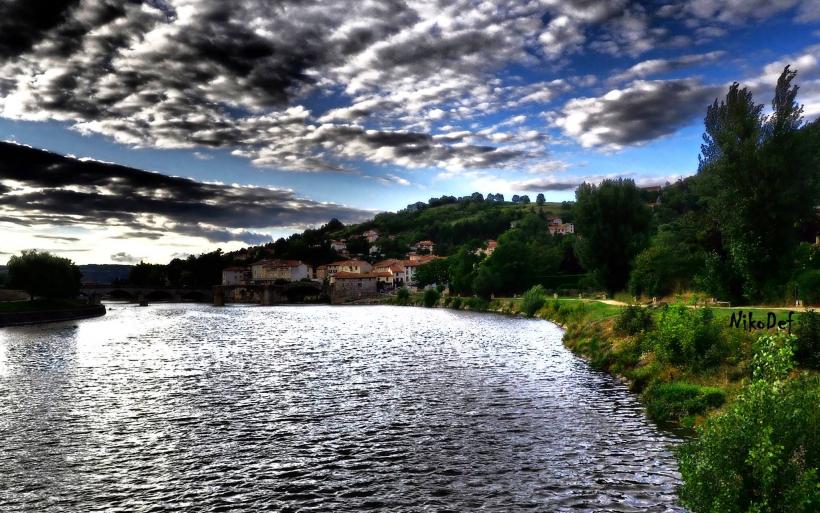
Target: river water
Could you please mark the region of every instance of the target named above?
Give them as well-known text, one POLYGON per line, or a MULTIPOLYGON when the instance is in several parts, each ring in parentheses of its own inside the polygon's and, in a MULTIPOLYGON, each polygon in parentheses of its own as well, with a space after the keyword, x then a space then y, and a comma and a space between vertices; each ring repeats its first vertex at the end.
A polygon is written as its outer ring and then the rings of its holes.
POLYGON ((0 511, 457 511, 677 511, 675 491, 679 478, 669 447, 676 442, 649 423, 636 399, 617 380, 593 370, 561 345, 561 330, 552 323, 486 314, 385 306, 347 307, 311 306, 253 307, 167 304, 149 306, 111 305, 105 318, 0 330, 0 511))

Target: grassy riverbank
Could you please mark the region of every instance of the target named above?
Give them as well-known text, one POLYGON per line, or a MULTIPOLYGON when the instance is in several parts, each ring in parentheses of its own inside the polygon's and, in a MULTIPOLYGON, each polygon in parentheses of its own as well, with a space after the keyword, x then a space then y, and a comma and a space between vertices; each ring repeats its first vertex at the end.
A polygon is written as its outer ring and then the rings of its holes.
MULTIPOLYGON (((506 313, 550 320, 565 326, 564 344, 596 368, 627 379, 631 390, 639 394, 650 418, 669 428, 683 430, 690 436, 676 450, 683 483, 679 491, 681 502, 693 513, 731 512, 741 513, 814 512, 820 508, 820 318, 814 311, 801 313, 792 325, 792 335, 773 329, 747 330, 739 323, 730 323, 732 313, 749 312, 750 308, 726 309, 693 308, 681 302, 655 309, 572 299, 547 299, 540 288, 534 287, 520 299, 438 298, 434 292, 402 298, 404 303, 506 313)), ((753 309, 753 319, 768 321, 768 309, 753 309)), ((779 321, 789 319, 788 312, 772 310, 779 321)))
MULTIPOLYGON (((755 319, 766 320, 769 308, 690 308, 682 304, 656 309, 646 309, 575 298, 545 299, 532 316, 561 324, 566 330, 563 340, 566 346, 598 369, 625 378, 633 392, 638 393, 651 419, 668 428, 690 430, 711 415, 725 408, 750 381, 755 342, 760 334, 775 331, 766 329, 751 332, 729 325, 732 313, 752 311, 755 319)), ((524 298, 498 298, 487 301, 476 297, 462 298, 446 296, 436 304, 448 308, 524 315, 524 298)), ((423 294, 410 295, 405 304, 424 305, 423 294)), ((788 311, 775 311, 780 321, 788 318, 788 311)), ((797 322, 799 313, 792 318, 797 322)))

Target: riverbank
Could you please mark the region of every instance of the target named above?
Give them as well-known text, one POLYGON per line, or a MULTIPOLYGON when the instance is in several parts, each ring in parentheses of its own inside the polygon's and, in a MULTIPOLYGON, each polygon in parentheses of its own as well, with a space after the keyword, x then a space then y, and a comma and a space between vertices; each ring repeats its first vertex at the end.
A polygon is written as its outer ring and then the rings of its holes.
POLYGON ((89 305, 76 301, 35 300, 37 301, 20 301, 4 303, 0 303, 0 327, 6 327, 66 321, 97 317, 105 315, 107 309, 102 305, 89 305))
MULTIPOLYGON (((758 336, 776 330, 766 329, 751 332, 730 324, 731 312, 752 311, 763 319, 768 309, 752 308, 715 309, 693 308, 681 304, 663 308, 630 308, 612 301, 584 300, 571 298, 545 299, 531 316, 559 324, 565 331, 563 342, 572 352, 589 362, 592 367, 623 379, 643 403, 650 418, 662 427, 684 434, 689 434, 709 417, 725 409, 750 382, 755 340, 758 336)), ((525 317, 522 298, 498 298, 487 301, 476 297, 446 296, 435 305, 445 308, 492 312, 525 317)), ((413 294, 405 304, 423 306, 423 294, 413 294)))

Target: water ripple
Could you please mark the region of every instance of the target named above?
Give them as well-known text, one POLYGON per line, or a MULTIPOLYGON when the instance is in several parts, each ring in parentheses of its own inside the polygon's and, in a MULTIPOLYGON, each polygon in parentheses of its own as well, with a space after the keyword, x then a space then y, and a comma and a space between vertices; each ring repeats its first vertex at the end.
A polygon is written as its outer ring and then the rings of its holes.
POLYGON ((0 330, 0 510, 5 511, 449 511, 677 511, 675 492, 679 479, 669 447, 675 441, 650 425, 633 396, 616 380, 592 370, 560 345, 561 331, 550 323, 462 312, 391 307, 226 307, 160 305, 144 308, 116 304, 103 319, 0 330))

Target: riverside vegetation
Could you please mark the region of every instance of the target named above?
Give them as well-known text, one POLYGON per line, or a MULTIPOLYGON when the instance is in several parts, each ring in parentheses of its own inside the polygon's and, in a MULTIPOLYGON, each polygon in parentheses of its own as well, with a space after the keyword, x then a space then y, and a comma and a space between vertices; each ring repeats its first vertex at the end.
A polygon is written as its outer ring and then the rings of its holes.
POLYGON ((593 301, 548 298, 542 286, 535 286, 521 297, 486 300, 479 297, 442 296, 434 288, 418 294, 402 293, 401 304, 504 313, 551 320, 565 326, 564 344, 594 367, 627 378, 631 390, 639 394, 649 416, 661 425, 681 430, 688 440, 678 448, 677 454, 684 483, 680 491, 681 500, 693 512, 815 512, 820 504, 820 450, 820 315, 810 309, 800 313, 792 336, 777 328, 758 335, 731 327, 724 312, 678 303, 655 309, 632 305, 626 307, 593 301))

